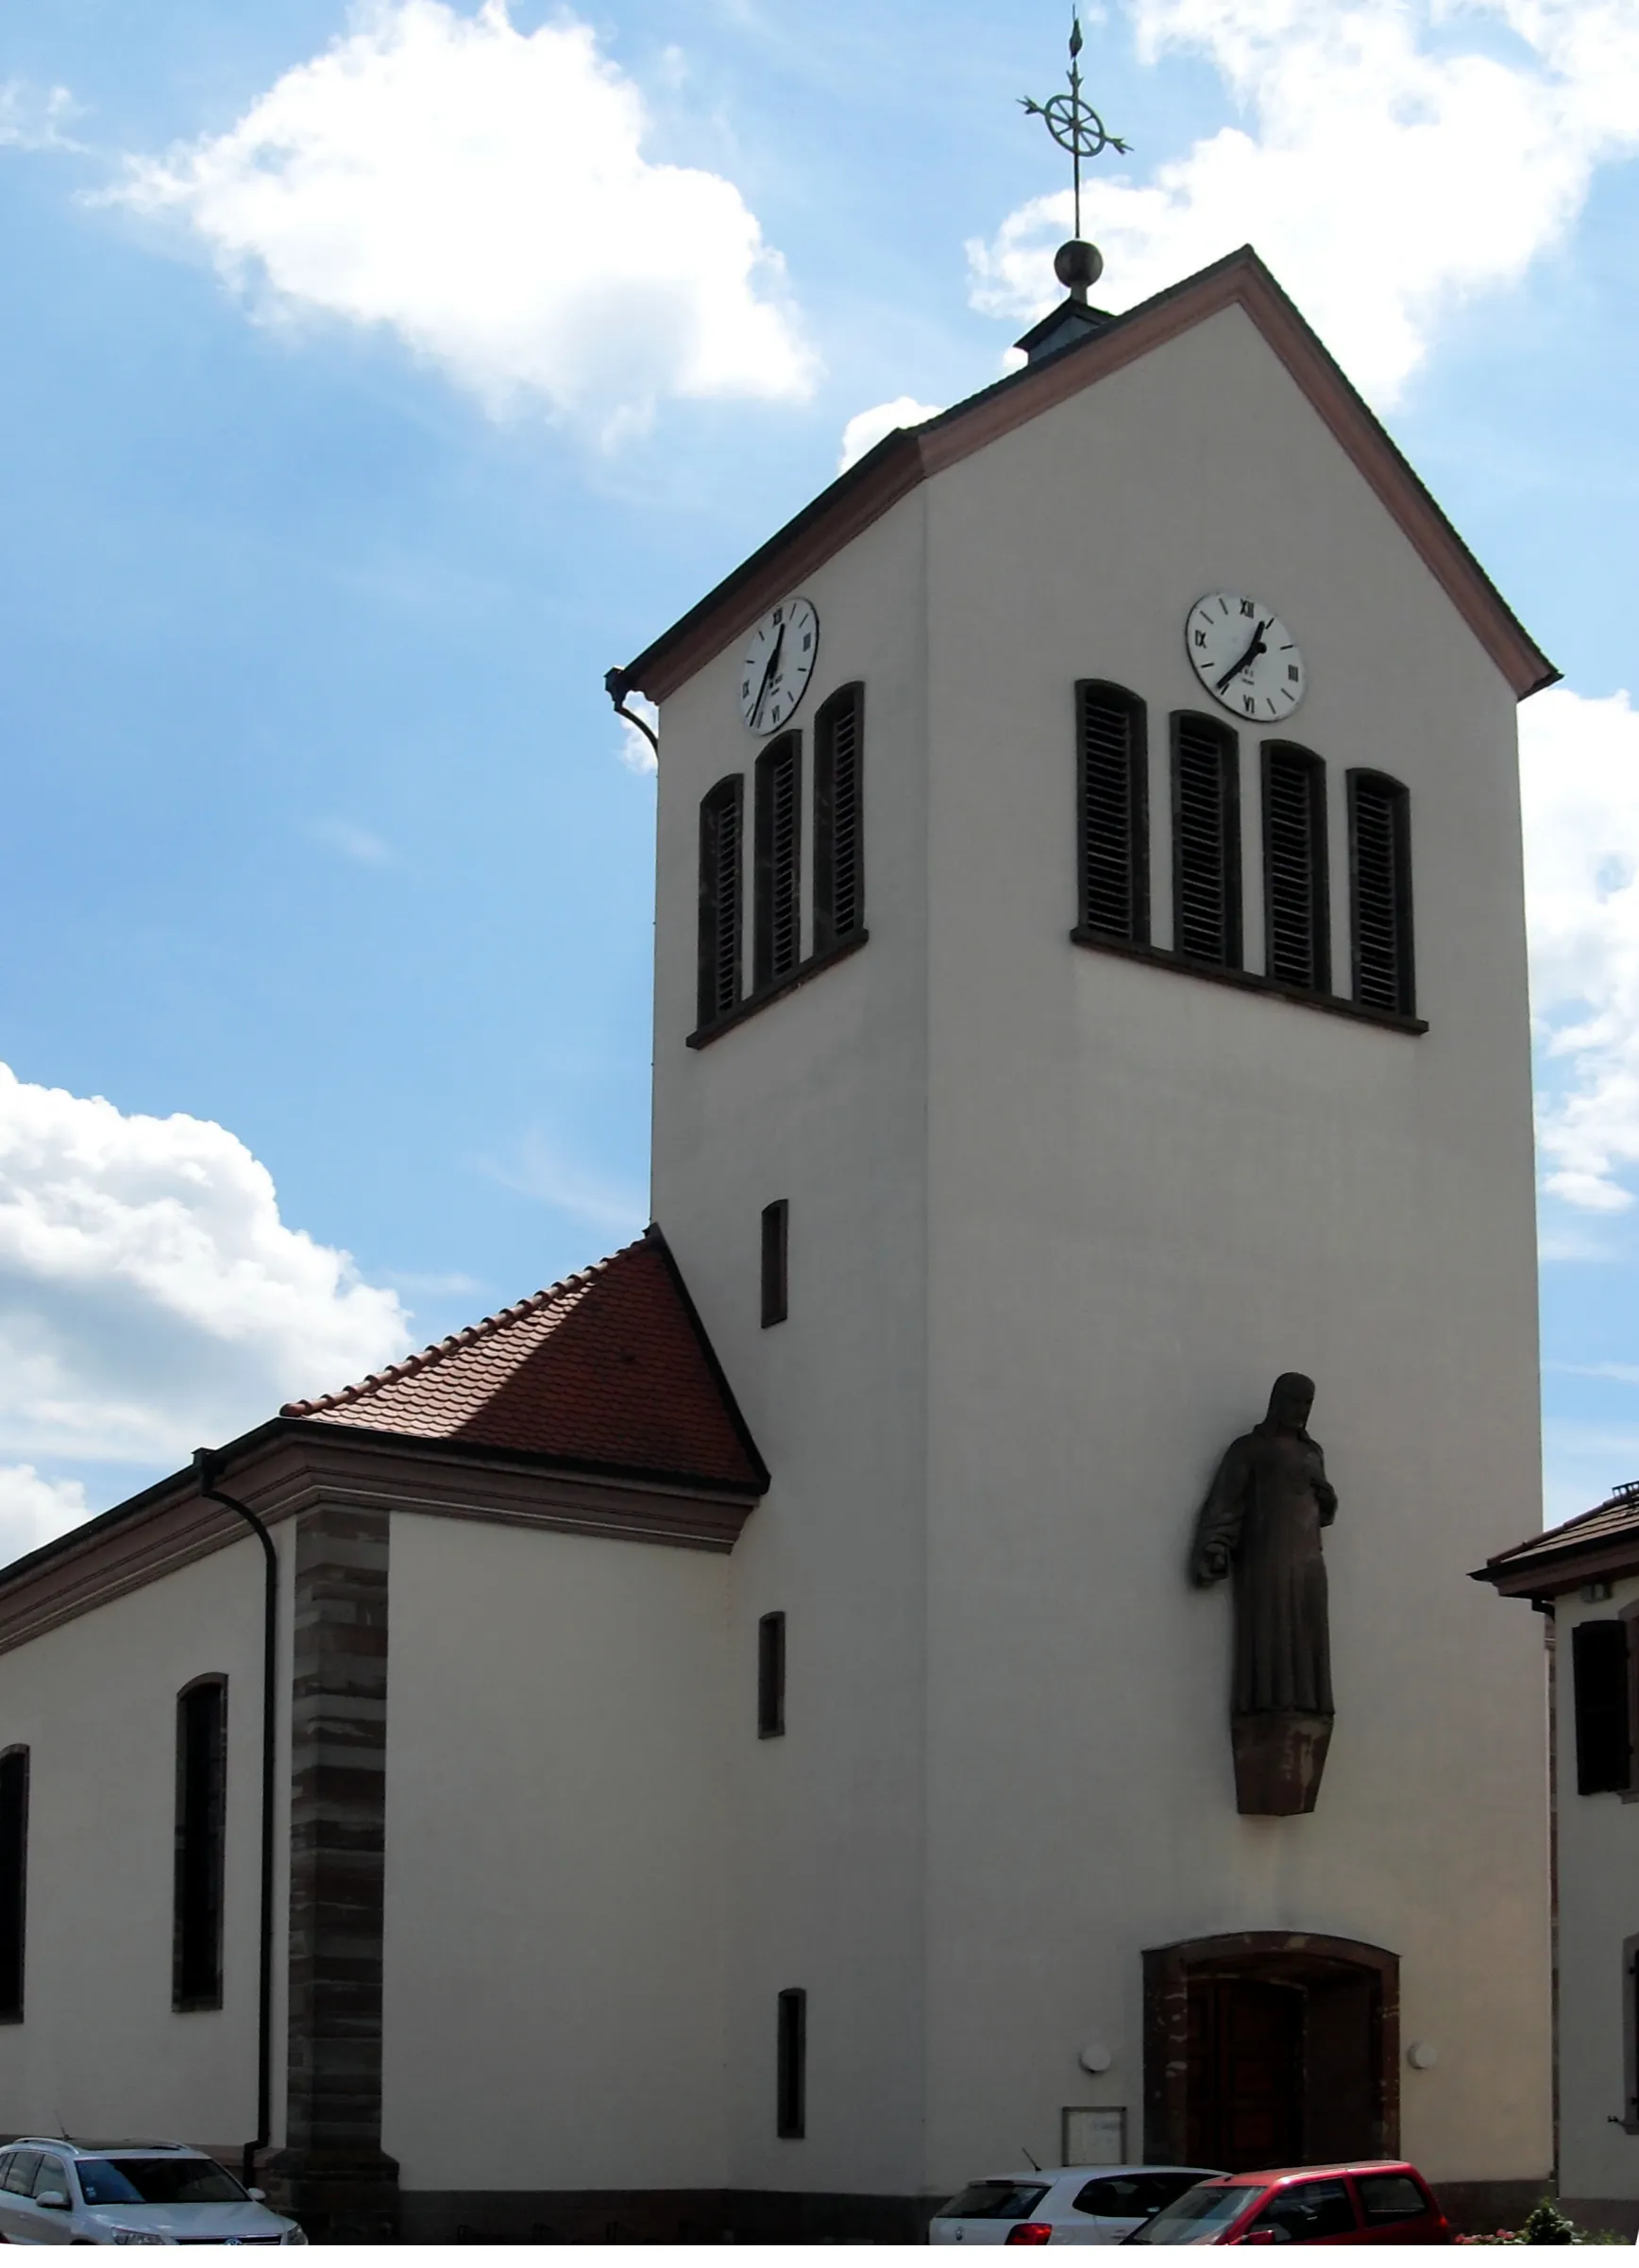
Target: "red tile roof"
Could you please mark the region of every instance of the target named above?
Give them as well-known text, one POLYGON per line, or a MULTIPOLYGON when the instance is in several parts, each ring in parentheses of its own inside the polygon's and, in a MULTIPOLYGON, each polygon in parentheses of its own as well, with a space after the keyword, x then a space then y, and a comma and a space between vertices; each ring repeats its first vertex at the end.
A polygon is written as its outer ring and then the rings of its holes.
POLYGON ((570 1464, 761 1494, 769 1477, 663 1237, 652 1226, 642 1239, 595 1265, 342 1391, 287 1404, 280 1414, 400 1435, 465 1443, 536 1454, 570 1464))
POLYGON ((1639 1572, 1639 1483, 1626 1483, 1597 1508, 1491 1558, 1475 1579, 1494 1582, 1501 1588, 1522 1594, 1538 1588, 1545 1595, 1574 1586, 1584 1579, 1639 1572))

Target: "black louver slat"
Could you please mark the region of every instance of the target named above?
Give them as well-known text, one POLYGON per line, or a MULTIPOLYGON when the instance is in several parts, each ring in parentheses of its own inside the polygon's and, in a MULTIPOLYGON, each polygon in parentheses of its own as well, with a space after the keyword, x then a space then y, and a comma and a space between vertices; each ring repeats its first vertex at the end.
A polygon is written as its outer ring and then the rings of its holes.
POLYGON ((1092 933, 1132 942, 1147 941, 1147 842, 1142 770, 1144 755, 1141 705, 1114 687, 1088 685, 1081 687, 1080 728, 1080 925, 1092 933))
POLYGON ((1314 760, 1271 748, 1266 753, 1264 826, 1269 976, 1307 989, 1317 989, 1326 982, 1324 843, 1324 821, 1320 802, 1323 781, 1314 760))
POLYGON ((1228 772, 1233 744, 1228 735, 1206 720, 1184 717, 1177 719, 1174 777, 1174 947, 1180 954, 1224 966, 1239 960, 1235 925, 1233 851, 1230 830, 1236 812, 1228 772))

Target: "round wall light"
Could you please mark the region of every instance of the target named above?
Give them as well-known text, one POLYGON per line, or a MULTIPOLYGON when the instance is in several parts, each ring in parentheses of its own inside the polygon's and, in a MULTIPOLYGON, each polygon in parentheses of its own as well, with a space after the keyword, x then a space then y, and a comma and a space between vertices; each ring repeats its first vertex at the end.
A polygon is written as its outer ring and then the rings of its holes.
POLYGON ((1109 2069, 1113 2060, 1112 2053, 1108 2047, 1097 2043, 1086 2045, 1080 2053, 1079 2061, 1082 2068, 1090 2073, 1102 2073, 1109 2069))
POLYGON ((1408 2047, 1407 2059, 1411 2068, 1418 2071, 1428 2071, 1435 2067, 1438 2061, 1438 2051, 1432 2043, 1422 2040, 1415 2040, 1408 2047))

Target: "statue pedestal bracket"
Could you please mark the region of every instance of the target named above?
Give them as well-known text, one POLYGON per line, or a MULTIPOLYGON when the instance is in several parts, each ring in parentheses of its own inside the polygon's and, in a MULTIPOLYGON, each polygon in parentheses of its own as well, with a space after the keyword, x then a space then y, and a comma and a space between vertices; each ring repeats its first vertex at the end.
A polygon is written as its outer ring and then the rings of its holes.
POLYGON ((1334 1722, 1332 1716, 1282 1711, 1236 1714, 1232 1718, 1232 1738, 1238 1810, 1242 1816, 1294 1816, 1313 1812, 1334 1722))

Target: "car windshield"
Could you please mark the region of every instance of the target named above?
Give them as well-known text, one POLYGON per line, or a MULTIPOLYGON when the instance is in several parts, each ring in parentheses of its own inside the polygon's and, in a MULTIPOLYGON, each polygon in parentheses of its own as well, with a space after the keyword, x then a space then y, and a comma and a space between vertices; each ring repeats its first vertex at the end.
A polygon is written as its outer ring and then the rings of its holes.
POLYGON ((96 2206, 140 2204, 166 2206, 245 2202, 247 2193, 230 2175, 210 2158, 179 2156, 172 2157, 133 2156, 77 2161, 76 2170, 86 2204, 96 2206))
POLYGON ((1035 2185, 1013 2180, 1000 2179, 973 2183, 940 2209, 940 2218, 964 2219, 1022 2220, 1027 2219, 1045 2193, 1047 2184, 1035 2185))
POLYGON ((1222 2186, 1208 2183, 1191 2188, 1124 2241, 1132 2244, 1209 2244, 1245 2209, 1258 2190, 1245 2184, 1222 2186))

